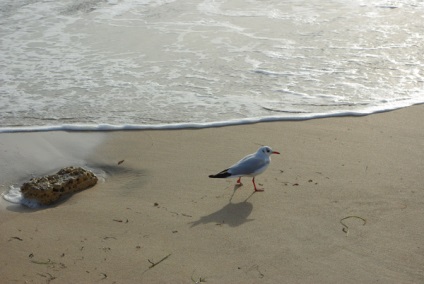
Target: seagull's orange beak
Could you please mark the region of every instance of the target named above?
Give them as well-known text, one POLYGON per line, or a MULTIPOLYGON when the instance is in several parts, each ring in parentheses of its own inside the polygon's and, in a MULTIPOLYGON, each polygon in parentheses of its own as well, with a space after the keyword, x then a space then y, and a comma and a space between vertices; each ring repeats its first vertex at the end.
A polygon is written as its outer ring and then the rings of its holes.
POLYGON ((273 151, 272 154, 281 154, 279 152, 275 151, 273 151))

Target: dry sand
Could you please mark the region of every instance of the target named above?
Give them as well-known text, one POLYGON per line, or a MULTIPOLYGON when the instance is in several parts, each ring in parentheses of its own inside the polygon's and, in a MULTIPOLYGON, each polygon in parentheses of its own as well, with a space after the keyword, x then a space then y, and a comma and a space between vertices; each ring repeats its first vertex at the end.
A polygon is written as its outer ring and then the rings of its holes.
POLYGON ((77 133, 55 132, 0 134, 0 188, 4 193, 10 184, 18 184, 32 176, 54 172, 58 167, 73 164, 84 164, 108 174, 105 181, 90 189, 72 196, 53 207, 31 210, 2 201, 0 216, 0 283, 190 283, 198 282, 221 283, 424 283, 424 277, 424 116, 424 104, 396 111, 361 117, 329 118, 298 122, 280 122, 195 130, 113 132, 107 133, 77 133), (208 179, 208 175, 220 171, 245 155, 257 150, 259 144, 267 144, 282 153, 274 156, 269 169, 255 179, 266 191, 254 194, 250 179, 245 178, 243 187, 234 188, 235 179, 208 179), (340 220, 350 216, 342 222, 349 227, 344 231, 340 220))

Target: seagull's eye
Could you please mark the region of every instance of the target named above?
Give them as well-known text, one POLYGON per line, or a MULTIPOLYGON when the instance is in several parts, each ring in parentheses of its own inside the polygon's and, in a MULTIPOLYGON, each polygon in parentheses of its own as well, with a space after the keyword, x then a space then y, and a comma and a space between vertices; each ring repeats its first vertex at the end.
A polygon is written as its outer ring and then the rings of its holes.
POLYGON ((270 150, 270 149, 266 149, 266 150, 269 154, 270 150))

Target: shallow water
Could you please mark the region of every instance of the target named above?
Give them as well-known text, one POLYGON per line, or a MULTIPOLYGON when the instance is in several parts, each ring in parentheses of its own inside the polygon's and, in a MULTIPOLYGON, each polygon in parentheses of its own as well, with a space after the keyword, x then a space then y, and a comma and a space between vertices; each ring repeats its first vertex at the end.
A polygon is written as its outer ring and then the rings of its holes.
POLYGON ((267 120, 298 119, 337 115, 359 115, 398 108, 424 102, 423 57, 424 2, 420 1, 318 1, 211 1, 146 0, 126 1, 42 1, 14 1, 0 3, 1 44, 0 63, 0 131, 64 129, 112 129, 154 127, 201 127, 267 120))

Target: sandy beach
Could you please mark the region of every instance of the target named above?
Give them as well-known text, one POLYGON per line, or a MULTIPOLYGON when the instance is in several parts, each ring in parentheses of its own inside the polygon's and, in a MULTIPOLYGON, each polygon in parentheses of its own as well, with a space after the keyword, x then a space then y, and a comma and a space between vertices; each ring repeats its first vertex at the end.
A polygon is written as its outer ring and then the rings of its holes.
POLYGON ((95 132, 45 132, 0 134, 0 190, 5 193, 11 185, 19 185, 33 176, 53 173, 62 166, 83 165, 96 171, 105 179, 90 189, 73 195, 54 206, 33 210, 1 200, 0 205, 0 272, 3 283, 354 283, 424 283, 424 132, 421 124, 424 120, 424 104, 399 110, 366 116, 317 119, 306 121, 277 122, 194 130, 95 132), (282 154, 272 156, 271 166, 255 180, 266 191, 254 193, 250 178, 242 179, 244 186, 235 187, 235 179, 209 179, 207 175, 216 173, 233 164, 245 155, 256 151, 260 144, 269 145, 282 154))

